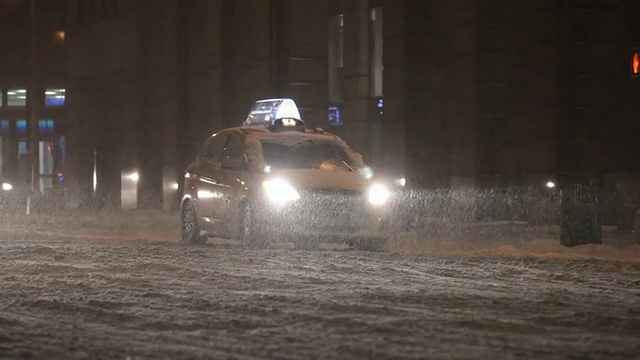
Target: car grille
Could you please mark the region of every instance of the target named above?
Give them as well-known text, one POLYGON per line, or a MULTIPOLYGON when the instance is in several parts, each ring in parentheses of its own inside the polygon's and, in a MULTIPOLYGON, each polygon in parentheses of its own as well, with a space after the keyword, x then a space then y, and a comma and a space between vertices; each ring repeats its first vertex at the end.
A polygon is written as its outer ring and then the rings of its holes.
POLYGON ((295 212, 301 224, 307 225, 310 229, 317 230, 337 232, 357 232, 371 220, 372 216, 372 212, 370 207, 363 195, 362 191, 354 190, 313 189, 301 192, 301 198, 296 204, 295 212))

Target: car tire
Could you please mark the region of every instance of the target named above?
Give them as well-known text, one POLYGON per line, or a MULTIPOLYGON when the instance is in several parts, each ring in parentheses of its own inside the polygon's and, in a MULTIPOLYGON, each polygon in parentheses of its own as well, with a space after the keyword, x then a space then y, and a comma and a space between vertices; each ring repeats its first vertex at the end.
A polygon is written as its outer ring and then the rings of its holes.
POLYGON ((353 242, 352 245, 355 248, 359 250, 374 252, 382 252, 385 250, 386 242, 386 238, 381 238, 375 237, 377 238, 364 238, 353 242))
POLYGON ((181 211, 181 233, 183 242, 188 245, 197 245, 206 243, 208 237, 200 234, 201 232, 199 227, 197 223, 197 217, 194 206, 190 201, 186 201, 183 205, 181 211))
POLYGON ((239 238, 241 245, 252 248, 263 248, 267 247, 269 242, 267 240, 257 229, 255 221, 254 222, 255 211, 254 207, 248 202, 244 202, 241 206, 239 223, 240 227, 240 234, 239 238))

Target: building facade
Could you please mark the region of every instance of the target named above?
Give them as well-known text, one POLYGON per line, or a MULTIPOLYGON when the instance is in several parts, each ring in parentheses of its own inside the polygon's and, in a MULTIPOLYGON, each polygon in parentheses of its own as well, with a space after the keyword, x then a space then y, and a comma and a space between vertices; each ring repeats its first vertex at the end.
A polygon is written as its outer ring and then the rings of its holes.
MULTIPOLYGON (((589 1, 470 0, 466 1, 370 0, 74 0, 56 1, 35 0, 41 14, 39 38, 53 42, 41 56, 43 93, 65 90, 64 106, 42 106, 42 120, 54 120, 54 148, 64 142, 64 166, 55 169, 64 174, 64 186, 75 190, 77 203, 121 207, 124 183, 136 189, 134 207, 175 208, 182 171, 203 139, 220 129, 240 124, 252 102, 265 97, 291 97, 297 101, 308 124, 327 128, 345 138, 377 171, 407 179, 408 186, 434 188, 535 186, 584 174, 602 177, 611 204, 628 203, 629 209, 638 206, 640 130, 637 114, 640 101, 640 79, 633 75, 633 54, 640 45, 640 27, 633 25, 640 8, 633 0, 589 1), (64 30, 63 44, 54 40, 64 30)), ((29 4, 25 1, 3 1, 3 47, 19 50, 4 51, 0 82, 3 93, 2 119, 11 121, 8 135, 3 134, 3 173, 16 173, 22 149, 17 122, 26 116, 10 103, 10 91, 26 88, 30 80, 28 37, 29 4), (23 27, 19 35, 8 35, 10 29, 23 27)))

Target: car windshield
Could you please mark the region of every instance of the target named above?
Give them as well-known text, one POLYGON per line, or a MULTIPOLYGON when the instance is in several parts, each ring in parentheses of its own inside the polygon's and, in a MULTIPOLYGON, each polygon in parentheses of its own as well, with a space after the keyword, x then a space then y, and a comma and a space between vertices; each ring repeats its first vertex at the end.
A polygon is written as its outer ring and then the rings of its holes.
POLYGON ((339 144, 326 141, 309 141, 293 145, 288 145, 265 141, 261 141, 264 159, 267 165, 276 168, 299 169, 317 169, 329 171, 353 171, 354 161, 339 144))

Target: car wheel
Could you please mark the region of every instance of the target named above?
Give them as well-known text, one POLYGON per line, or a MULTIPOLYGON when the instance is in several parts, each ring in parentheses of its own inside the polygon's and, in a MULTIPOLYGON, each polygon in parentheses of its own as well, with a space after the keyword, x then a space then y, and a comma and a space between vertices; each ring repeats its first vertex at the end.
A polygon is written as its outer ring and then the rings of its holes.
POLYGON ((240 234, 239 239, 242 245, 245 246, 255 248, 263 248, 267 246, 268 242, 263 235, 257 230, 254 218, 255 215, 253 206, 249 203, 244 203, 241 208, 239 226, 240 224, 240 234))
POLYGON ((181 214, 181 230, 182 238, 183 242, 188 245, 192 245, 203 244, 207 241, 207 237, 200 234, 200 230, 197 222, 197 218, 195 210, 192 203, 190 201, 186 201, 182 207, 181 214))
POLYGON ((386 238, 381 238, 375 237, 377 238, 365 238, 353 241, 352 246, 357 249, 366 251, 375 252, 383 252, 386 244, 386 238))

